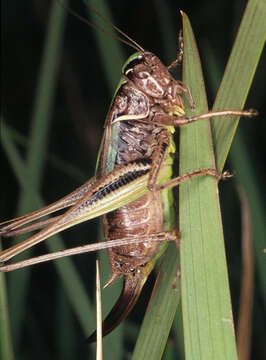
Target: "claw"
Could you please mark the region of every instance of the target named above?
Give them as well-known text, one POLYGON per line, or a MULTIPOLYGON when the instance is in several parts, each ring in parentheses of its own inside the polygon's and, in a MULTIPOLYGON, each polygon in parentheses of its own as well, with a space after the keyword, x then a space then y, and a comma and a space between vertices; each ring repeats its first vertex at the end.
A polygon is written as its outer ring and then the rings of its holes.
POLYGON ((220 180, 226 180, 230 178, 234 177, 234 174, 233 174, 228 171, 225 171, 221 173, 220 176, 220 180))

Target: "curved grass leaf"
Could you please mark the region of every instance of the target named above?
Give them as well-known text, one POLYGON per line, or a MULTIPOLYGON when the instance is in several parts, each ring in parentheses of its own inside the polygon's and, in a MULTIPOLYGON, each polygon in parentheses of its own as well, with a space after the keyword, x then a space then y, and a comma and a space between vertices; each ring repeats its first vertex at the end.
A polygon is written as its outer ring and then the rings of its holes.
MULTIPOLYGON (((215 178, 199 178, 180 185, 180 229, 182 234, 181 245, 182 306, 186 359, 237 359, 234 333, 225 255, 217 184, 215 178)), ((180 140, 180 174, 199 168, 215 168, 210 122, 204 120, 181 129, 180 140)), ((208 111, 203 79, 197 51, 191 30, 185 15, 184 39, 186 46, 186 50, 184 58, 183 79, 189 86, 196 104, 196 110, 192 113, 203 113, 208 111)), ((192 114, 189 109, 188 114, 192 114)))
MULTIPOLYGON (((250 0, 248 3, 244 13, 230 57, 226 67, 224 75, 214 103, 213 110, 226 109, 242 109, 246 99, 265 43, 266 31, 266 2, 259 0, 250 0)), ((227 156, 238 124, 239 118, 234 117, 229 119, 223 118, 212 119, 212 126, 215 150, 217 169, 222 170, 227 156)), ((255 117, 254 121, 258 121, 255 117)))

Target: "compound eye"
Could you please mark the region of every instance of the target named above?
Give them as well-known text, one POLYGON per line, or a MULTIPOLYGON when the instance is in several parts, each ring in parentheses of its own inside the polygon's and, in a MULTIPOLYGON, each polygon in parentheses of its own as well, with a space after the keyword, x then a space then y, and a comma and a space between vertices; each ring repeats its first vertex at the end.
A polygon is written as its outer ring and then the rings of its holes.
POLYGON ((141 55, 138 56, 132 60, 125 66, 124 71, 123 70, 124 75, 128 75, 128 73, 132 72, 137 65, 142 64, 143 60, 143 56, 141 55))

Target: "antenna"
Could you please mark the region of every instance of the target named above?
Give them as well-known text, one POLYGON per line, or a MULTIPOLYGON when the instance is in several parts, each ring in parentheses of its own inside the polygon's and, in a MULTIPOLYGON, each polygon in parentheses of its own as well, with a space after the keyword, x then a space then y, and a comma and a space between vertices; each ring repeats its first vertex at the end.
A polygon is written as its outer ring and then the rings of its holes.
POLYGON ((83 1, 85 5, 86 6, 92 10, 95 14, 112 28, 127 39, 127 40, 119 36, 115 35, 108 31, 98 25, 92 23, 84 17, 80 15, 69 7, 64 4, 62 0, 57 0, 60 5, 73 16, 80 20, 80 21, 93 28, 102 32, 111 37, 120 41, 134 49, 138 51, 144 52, 145 50, 135 41, 129 36, 112 23, 105 17, 96 10, 93 6, 89 4, 84 0, 83 1))
MULTIPOLYGON (((88 7, 92 9, 98 17, 108 24, 108 25, 114 29, 119 33, 125 37, 127 39, 134 45, 135 45, 137 49, 143 52, 145 51, 141 46, 128 35, 113 24, 104 16, 96 9, 90 4, 87 3, 86 0, 83 0, 84 4, 88 7)), ((119 38, 120 40, 120 37, 119 38)))

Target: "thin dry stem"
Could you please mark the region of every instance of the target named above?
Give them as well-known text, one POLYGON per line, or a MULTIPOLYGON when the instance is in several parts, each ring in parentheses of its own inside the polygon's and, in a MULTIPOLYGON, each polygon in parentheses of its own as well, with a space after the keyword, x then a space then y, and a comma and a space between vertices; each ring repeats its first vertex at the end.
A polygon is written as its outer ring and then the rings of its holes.
POLYGON ((237 345, 239 360, 248 360, 250 357, 250 345, 251 341, 252 319, 253 298, 254 276, 254 257, 252 243, 252 236, 249 205, 244 190, 241 188, 238 189, 241 203, 242 223, 242 256, 243 272, 241 288, 239 312, 237 332, 237 345))
POLYGON ((96 319, 97 327, 96 325, 97 331, 97 339, 96 358, 98 360, 102 360, 103 356, 102 345, 102 313, 101 294, 100 271, 99 270, 99 262, 100 261, 96 260, 96 309, 97 311, 96 315, 96 319))

